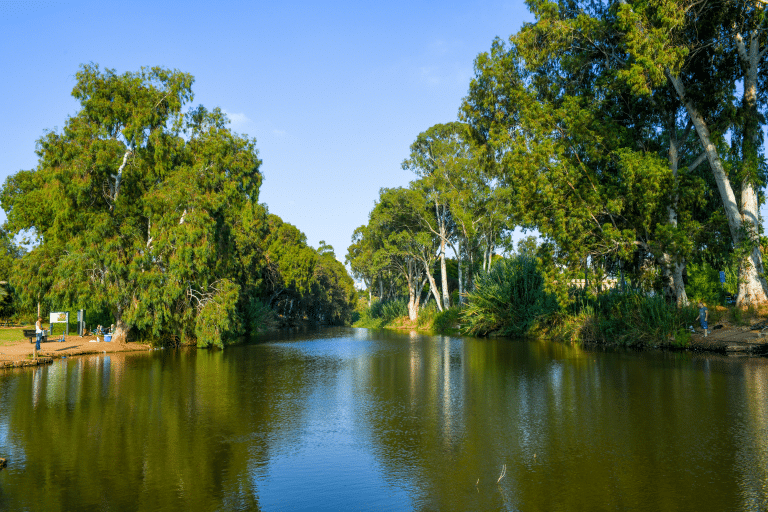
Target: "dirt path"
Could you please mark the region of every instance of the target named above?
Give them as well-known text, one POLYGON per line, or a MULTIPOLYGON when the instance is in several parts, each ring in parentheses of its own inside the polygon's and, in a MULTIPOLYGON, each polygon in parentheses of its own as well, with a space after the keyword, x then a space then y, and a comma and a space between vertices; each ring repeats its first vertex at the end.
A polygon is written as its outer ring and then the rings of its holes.
POLYGON ((694 350, 761 355, 768 354, 768 338, 763 331, 766 322, 762 322, 751 327, 741 327, 724 325, 720 328, 710 330, 708 336, 704 337, 699 329, 692 337, 690 348, 694 350))
MULTIPOLYGON (((38 353, 38 357, 44 360, 40 362, 49 362, 54 358, 66 357, 85 354, 139 351, 145 351, 151 349, 150 345, 132 342, 124 344, 120 344, 112 342, 96 342, 96 336, 88 336, 80 337, 75 335, 66 337, 64 342, 52 340, 41 344, 41 349, 38 353)), ((35 344, 26 339, 22 341, 6 343, 0 346, 0 367, 13 366, 15 362, 31 362, 35 344)))

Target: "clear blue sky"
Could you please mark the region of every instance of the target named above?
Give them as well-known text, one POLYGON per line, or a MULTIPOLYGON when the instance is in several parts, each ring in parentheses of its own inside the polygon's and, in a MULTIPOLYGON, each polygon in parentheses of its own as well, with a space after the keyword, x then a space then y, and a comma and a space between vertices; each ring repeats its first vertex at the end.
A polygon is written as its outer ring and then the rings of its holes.
POLYGON ((522 1, 356 2, 90 2, 0 1, 0 40, 3 49, 0 88, 3 121, 0 125, 0 179, 36 165, 35 142, 46 130, 60 128, 79 106, 70 95, 80 63, 92 62, 122 72, 158 65, 191 73, 195 78, 195 103, 226 110, 236 131, 257 138, 264 178, 260 199, 274 213, 303 231, 314 248, 321 239, 332 245, 342 262, 355 227, 365 224, 381 187, 405 186, 413 176, 399 167, 417 134, 435 124, 455 120, 473 72, 473 61, 477 54, 488 50, 495 36, 506 38, 531 17, 522 1))

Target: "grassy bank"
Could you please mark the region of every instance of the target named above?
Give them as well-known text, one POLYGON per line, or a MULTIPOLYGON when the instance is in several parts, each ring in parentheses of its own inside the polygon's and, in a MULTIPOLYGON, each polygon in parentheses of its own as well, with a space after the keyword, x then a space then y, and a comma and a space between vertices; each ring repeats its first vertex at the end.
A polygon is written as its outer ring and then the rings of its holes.
POLYGON ((460 311, 458 307, 453 307, 440 312, 433 302, 420 310, 416 321, 411 321, 408 316, 407 309, 407 302, 403 299, 391 301, 375 301, 370 307, 364 306, 360 308, 358 320, 353 323, 354 327, 377 329, 385 328, 403 330, 415 330, 440 334, 459 334, 459 319, 460 311))
MULTIPOLYGON (((697 321, 698 309, 694 304, 680 308, 660 295, 635 290, 621 291, 613 288, 598 294, 576 288, 563 292, 557 297, 548 291, 536 260, 528 257, 515 257, 498 261, 489 272, 478 275, 473 292, 468 293, 461 309, 454 307, 440 313, 433 303, 420 310, 417 322, 408 321, 406 301, 375 302, 369 307, 362 307, 359 321, 353 325, 358 327, 412 329, 440 333, 461 333, 475 336, 542 337, 564 342, 640 347, 644 346, 685 348, 690 344, 692 328, 701 330, 697 321)), ((737 328, 755 324, 766 317, 768 307, 763 310, 718 306, 709 306, 709 328, 719 324, 726 328, 737 328)), ((722 298, 714 295, 714 302, 722 298)))
MULTIPOLYGON (((691 325, 700 332, 699 323, 695 321, 698 311, 694 306, 679 309, 659 298, 630 295, 621 299, 603 300, 596 306, 591 303, 573 305, 565 311, 558 311, 530 322, 524 332, 517 326, 518 334, 503 334, 501 329, 485 333, 480 336, 544 339, 567 343, 636 347, 658 347, 687 348, 691 340, 691 325)), ((453 307, 443 312, 430 308, 422 309, 417 321, 411 321, 407 315, 385 318, 364 315, 352 326, 379 329, 415 330, 427 333, 451 335, 465 334, 478 335, 468 332, 464 309, 453 307)), ((710 306, 709 311, 709 326, 737 330, 757 324, 768 317, 768 307, 743 309, 732 306, 710 306)))

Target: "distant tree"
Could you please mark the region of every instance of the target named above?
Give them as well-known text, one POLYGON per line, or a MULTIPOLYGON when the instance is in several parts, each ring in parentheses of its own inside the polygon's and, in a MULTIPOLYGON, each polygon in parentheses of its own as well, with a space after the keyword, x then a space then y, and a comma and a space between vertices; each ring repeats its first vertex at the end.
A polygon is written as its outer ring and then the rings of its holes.
POLYGON ((368 307, 372 305, 374 282, 378 280, 379 288, 379 299, 383 299, 384 291, 384 277, 387 273, 387 257, 381 250, 381 246, 376 245, 376 239, 370 235, 368 226, 364 225, 356 229, 352 237, 352 243, 349 247, 346 257, 346 261, 352 271, 354 277, 362 281, 366 287, 368 298, 368 307))
POLYGON ((517 254, 520 256, 535 257, 538 245, 537 240, 535 236, 530 235, 521 239, 517 243, 517 254))

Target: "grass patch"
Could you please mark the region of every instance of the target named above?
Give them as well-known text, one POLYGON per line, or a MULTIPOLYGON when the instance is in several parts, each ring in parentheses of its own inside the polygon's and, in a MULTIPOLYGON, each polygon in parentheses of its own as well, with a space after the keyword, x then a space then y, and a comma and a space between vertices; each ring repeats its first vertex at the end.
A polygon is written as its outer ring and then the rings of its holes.
POLYGON ((460 307, 452 307, 436 314, 433 320, 431 328, 434 332, 442 334, 459 334, 459 329, 460 307))
POLYGON ((0 346, 5 346, 14 344, 24 340, 29 340, 23 336, 23 329, 34 329, 34 325, 27 325, 29 326, 17 327, 6 327, 0 328, 0 346))

